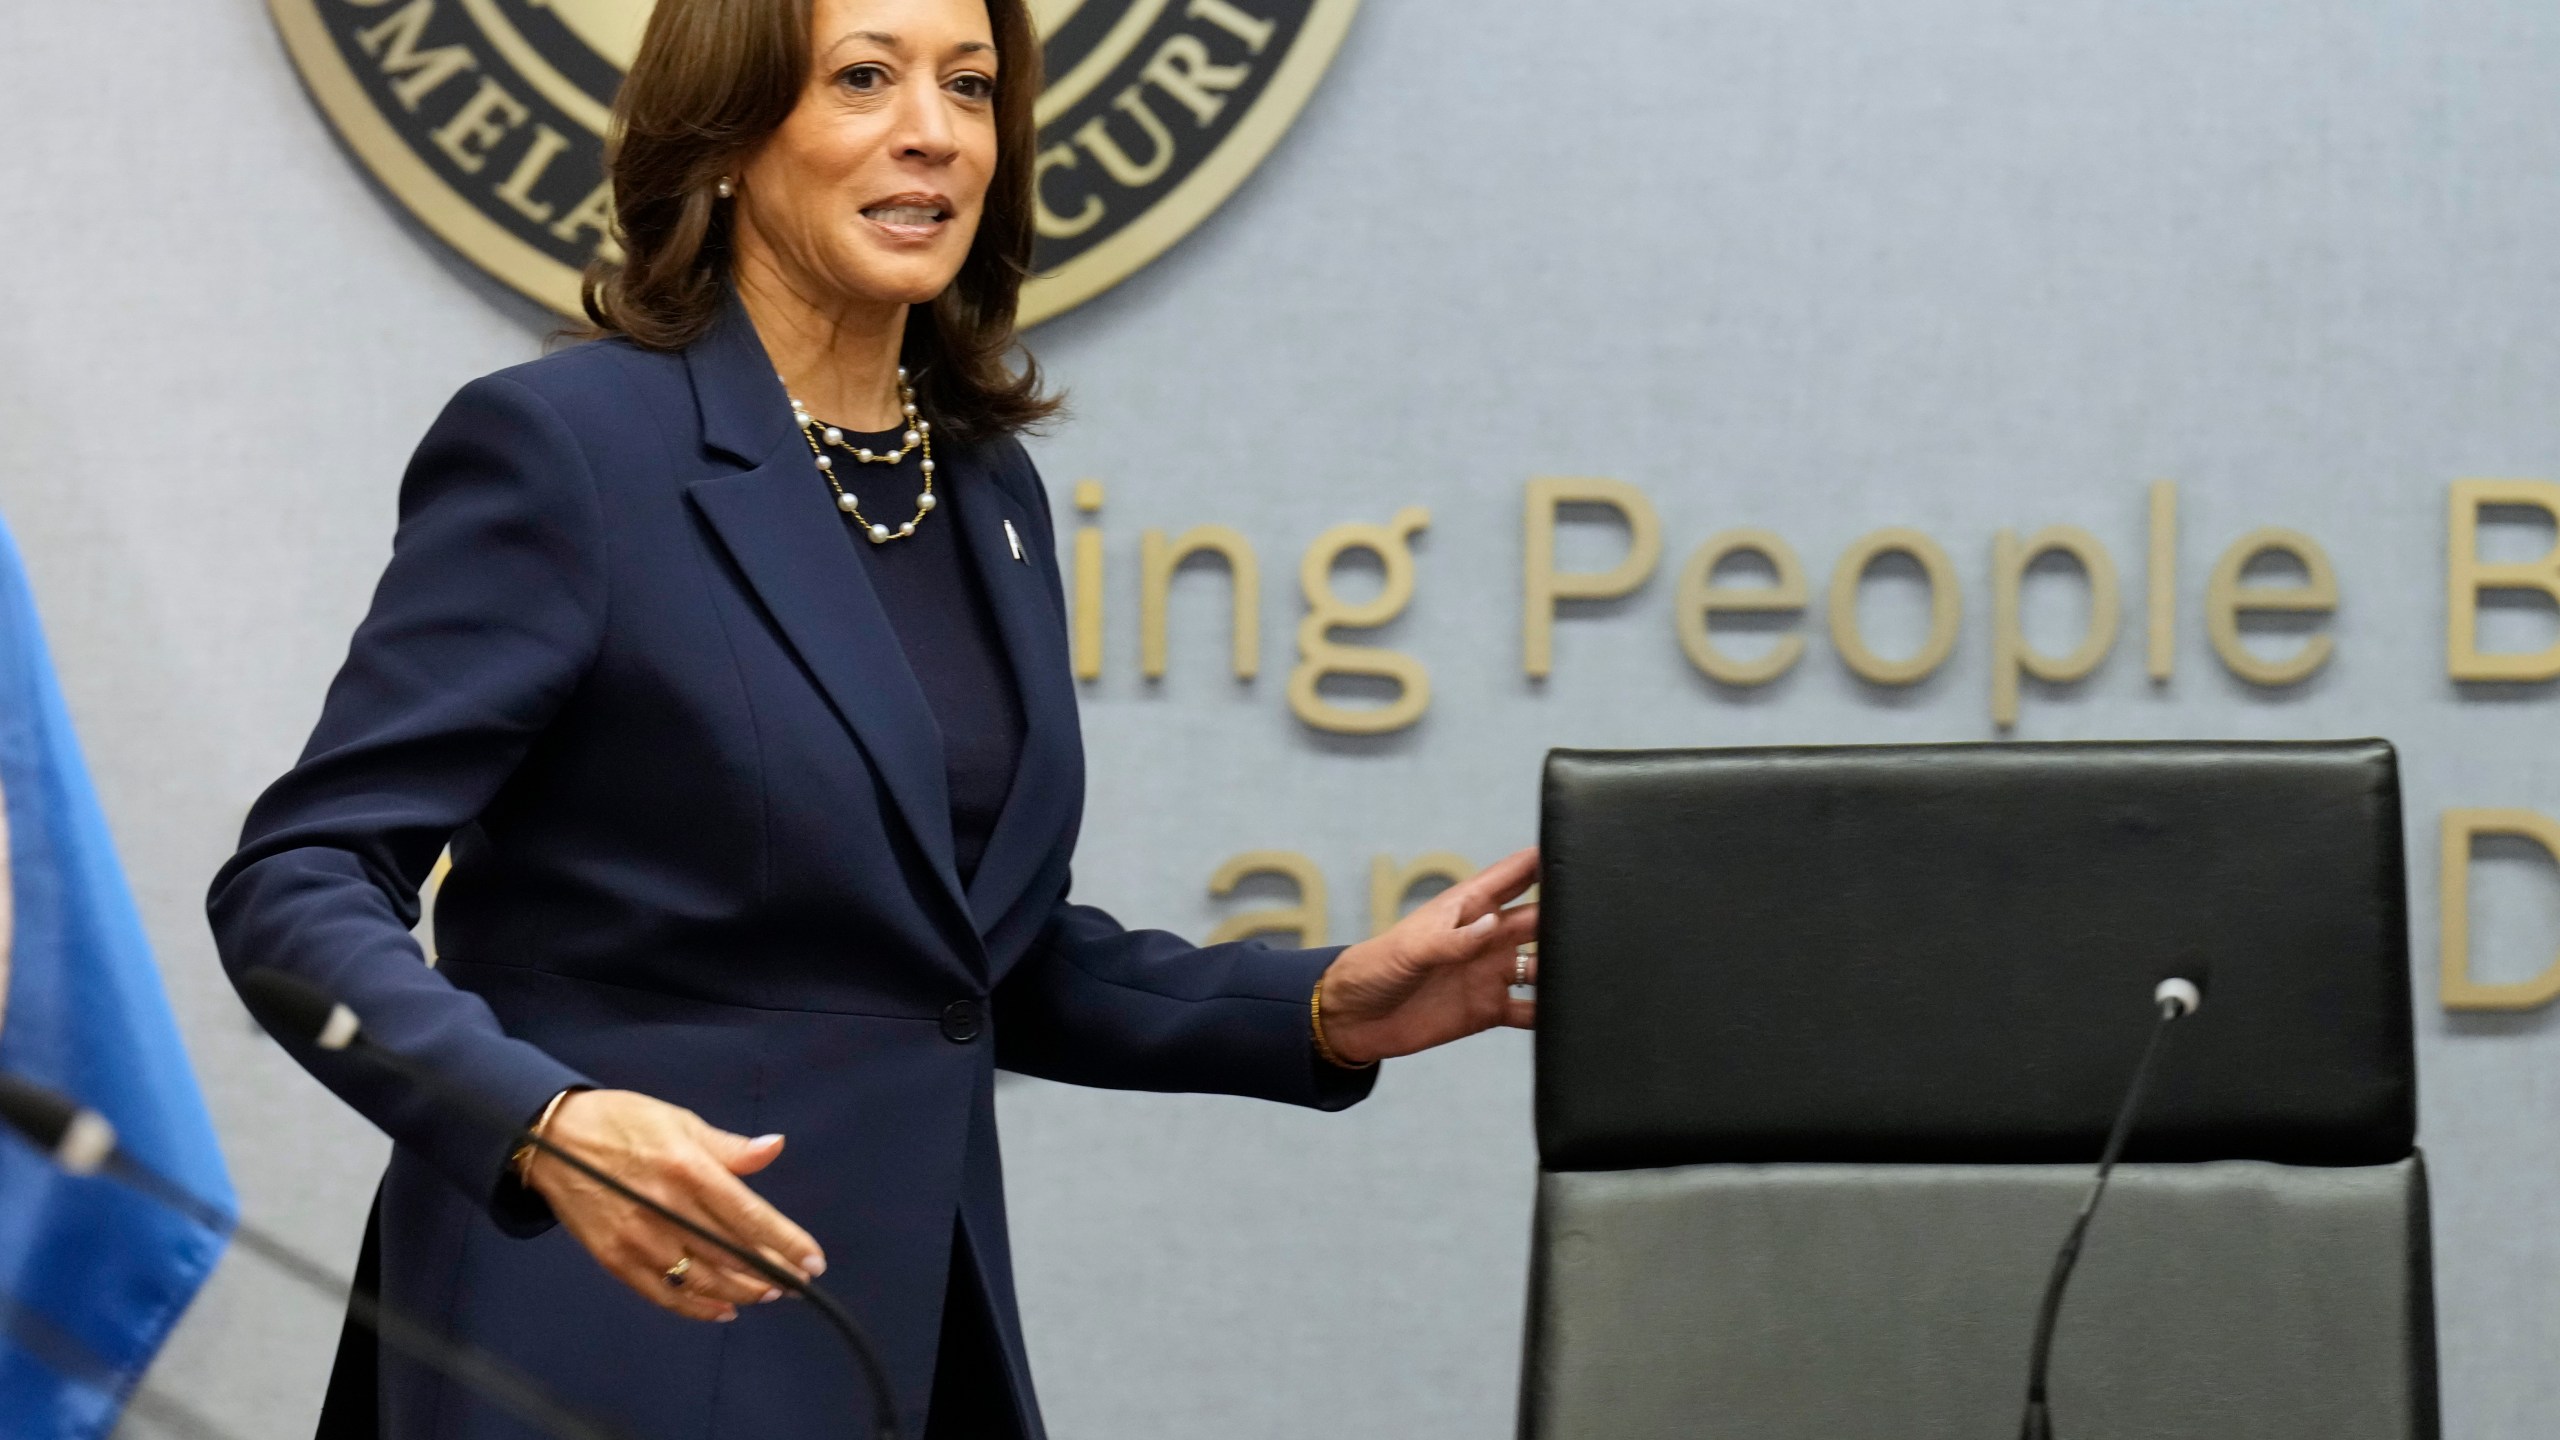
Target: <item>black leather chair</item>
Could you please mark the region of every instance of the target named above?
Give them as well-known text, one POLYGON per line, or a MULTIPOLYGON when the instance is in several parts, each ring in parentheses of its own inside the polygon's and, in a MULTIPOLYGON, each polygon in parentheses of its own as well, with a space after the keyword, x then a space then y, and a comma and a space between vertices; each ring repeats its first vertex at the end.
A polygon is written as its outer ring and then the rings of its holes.
POLYGON ((2354 744, 2098 744, 1554 753, 1546 770, 1537 1127, 1542 1159, 1519 1428, 1531 1440, 1713 1436, 1723 1440, 2006 1440, 2017 1433, 2036 1302, 2153 1021, 2152 987, 2174 974, 2205 986, 2203 1011, 2172 1029, 2126 1158, 2087 1246, 2056 1336, 2051 1402, 2062 1440, 2245 1436, 2253 1440, 2433 1440, 2438 1431, 2426 1180, 2418 1151, 2399 790, 2390 746, 2354 744))

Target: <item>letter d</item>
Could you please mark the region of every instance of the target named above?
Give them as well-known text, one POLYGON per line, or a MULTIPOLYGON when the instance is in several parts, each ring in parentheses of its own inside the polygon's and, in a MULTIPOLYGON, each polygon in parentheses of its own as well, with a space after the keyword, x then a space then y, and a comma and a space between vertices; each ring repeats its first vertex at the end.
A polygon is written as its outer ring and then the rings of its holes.
POLYGON ((2442 819, 2440 891, 2440 998, 2448 1011, 2523 1011, 2541 1008, 2560 998, 2560 957, 2531 980, 2515 983, 2480 983, 2470 978, 2469 877, 2474 839, 2485 834, 2530 839, 2556 860, 2560 860, 2560 822, 2526 809, 2456 809, 2446 811, 2442 819))

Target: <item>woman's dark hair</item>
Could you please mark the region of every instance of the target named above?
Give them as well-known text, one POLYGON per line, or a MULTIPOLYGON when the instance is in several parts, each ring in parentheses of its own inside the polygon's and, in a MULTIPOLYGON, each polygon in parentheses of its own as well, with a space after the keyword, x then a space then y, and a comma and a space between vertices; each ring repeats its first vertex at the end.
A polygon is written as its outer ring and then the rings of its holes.
MULTIPOLYGON (((708 331, 723 307, 732 261, 732 204, 716 200, 713 186, 782 125, 808 84, 813 0, 658 0, 636 60, 618 95, 609 165, 621 258, 592 264, 582 287, 585 310, 596 327, 657 351, 681 349, 708 331)), ((1014 322, 1034 240, 1032 182, 1041 50, 1024 0, 984 0, 1001 65, 994 105, 998 153, 974 244, 951 285, 907 328, 903 358, 938 433, 962 443, 1028 428, 1054 413, 1059 402, 1043 393, 1037 364, 1020 351, 1014 322)))

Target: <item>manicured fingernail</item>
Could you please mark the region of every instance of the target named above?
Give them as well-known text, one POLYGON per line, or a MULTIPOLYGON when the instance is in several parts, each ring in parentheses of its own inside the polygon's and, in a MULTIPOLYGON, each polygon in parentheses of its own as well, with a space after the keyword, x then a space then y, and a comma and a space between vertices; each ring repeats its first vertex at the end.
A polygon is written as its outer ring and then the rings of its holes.
POLYGON ((1478 934, 1489 932, 1498 922, 1499 917, 1498 912, 1488 912, 1469 925, 1467 929, 1470 934, 1478 934))
POLYGON ((781 1143, 785 1137, 779 1133, 771 1133, 756 1137, 750 1141, 750 1145, 756 1147, 781 1143))
POLYGON ((731 1309, 714 1317, 716 1323, 728 1323, 736 1321, 739 1317, 737 1310, 731 1309))
POLYGON ((771 1303, 781 1298, 782 1291, 777 1287, 770 1287, 759 1297, 758 1304, 771 1303))
POLYGON ((813 1278, 825 1274, 826 1266, 823 1257, 813 1254, 803 1258, 799 1265, 806 1275, 813 1278))

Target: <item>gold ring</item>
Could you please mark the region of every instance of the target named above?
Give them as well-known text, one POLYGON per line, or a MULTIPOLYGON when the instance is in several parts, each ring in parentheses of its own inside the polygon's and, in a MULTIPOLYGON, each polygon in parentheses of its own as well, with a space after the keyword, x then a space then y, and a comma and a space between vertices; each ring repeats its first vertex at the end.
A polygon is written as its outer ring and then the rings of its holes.
POLYGON ((686 1282, 686 1277, 693 1264, 693 1258, 688 1254, 682 1256, 672 1265, 665 1270, 662 1277, 665 1283, 672 1287, 682 1287, 686 1282))

